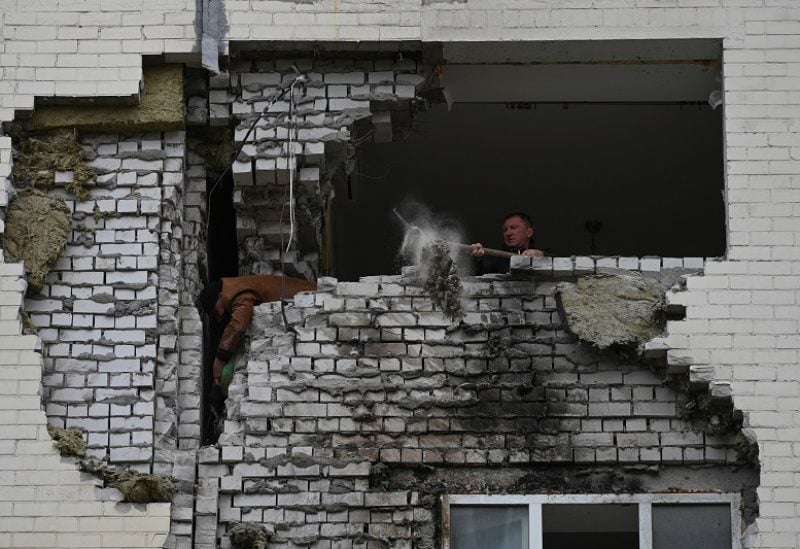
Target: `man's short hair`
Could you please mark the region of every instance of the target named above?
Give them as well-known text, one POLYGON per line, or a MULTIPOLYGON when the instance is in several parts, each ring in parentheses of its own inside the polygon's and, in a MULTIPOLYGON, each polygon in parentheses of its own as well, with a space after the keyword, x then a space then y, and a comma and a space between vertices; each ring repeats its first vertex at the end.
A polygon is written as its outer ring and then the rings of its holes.
POLYGON ((208 284, 200 293, 196 301, 196 305, 200 312, 208 314, 213 314, 217 299, 221 290, 221 284, 219 281, 215 281, 208 284))
POLYGON ((504 222, 513 217, 519 217, 528 227, 532 227, 532 221, 531 217, 527 214, 523 212, 511 212, 506 215, 503 219, 503 223, 504 222))

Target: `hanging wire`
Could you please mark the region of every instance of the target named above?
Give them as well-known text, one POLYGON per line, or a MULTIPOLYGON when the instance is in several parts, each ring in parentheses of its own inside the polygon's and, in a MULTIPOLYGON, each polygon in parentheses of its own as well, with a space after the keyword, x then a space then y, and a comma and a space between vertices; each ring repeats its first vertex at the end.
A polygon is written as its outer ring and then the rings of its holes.
POLYGON ((286 314, 285 283, 285 256, 289 252, 294 239, 295 223, 294 175, 296 164, 296 157, 294 147, 296 142, 298 126, 296 122, 295 87, 298 83, 303 84, 306 76, 300 75, 290 84, 289 102, 287 122, 287 159, 289 175, 288 201, 281 210, 281 214, 279 220, 281 243, 279 254, 282 275, 280 293, 281 313, 285 328, 288 332, 290 328, 286 314), (290 228, 288 244, 284 247, 283 217, 288 203, 290 228))
POLYGON ((210 220, 213 202, 212 198, 216 190, 227 174, 231 172, 233 164, 238 158, 256 126, 264 117, 272 106, 283 98, 287 93, 291 91, 294 85, 299 81, 305 82, 307 77, 303 74, 298 74, 290 86, 283 87, 278 90, 273 98, 269 100, 267 104, 253 121, 249 127, 238 148, 225 169, 218 177, 212 186, 208 193, 207 200, 208 207, 207 216, 207 220, 210 220))
MULTIPOLYGON (((209 191, 207 197, 207 224, 211 218, 214 194, 226 175, 231 172, 233 164, 238 158, 256 126, 276 103, 285 97, 288 92, 290 95, 288 124, 289 130, 288 146, 290 150, 290 162, 289 166, 290 186, 289 192, 291 232, 294 231, 295 216, 294 209, 293 174, 295 157, 293 141, 291 130, 293 126, 296 133, 297 125, 293 124, 294 104, 294 87, 299 84, 304 85, 307 80, 307 76, 299 71, 296 67, 292 67, 297 75, 290 85, 280 88, 249 126, 248 130, 244 136, 241 143, 225 169, 218 177, 209 191)), ((282 275, 281 279, 280 300, 282 317, 287 331, 289 326, 285 310, 285 288, 284 284, 285 270, 285 262, 283 242, 284 238, 282 227, 283 210, 280 219, 281 228, 280 235, 281 239, 280 258, 282 275)), ((290 233, 290 238, 286 251, 293 241, 290 233)))
POLYGON ((290 229, 289 234, 289 240, 286 246, 286 253, 288 253, 294 239, 295 225, 295 209, 294 186, 294 178, 296 163, 295 145, 297 136, 296 108, 294 96, 294 86, 299 83, 299 79, 295 79, 290 87, 289 102, 289 111, 287 133, 287 137, 288 153, 287 157, 289 172, 289 196, 288 200, 290 229))

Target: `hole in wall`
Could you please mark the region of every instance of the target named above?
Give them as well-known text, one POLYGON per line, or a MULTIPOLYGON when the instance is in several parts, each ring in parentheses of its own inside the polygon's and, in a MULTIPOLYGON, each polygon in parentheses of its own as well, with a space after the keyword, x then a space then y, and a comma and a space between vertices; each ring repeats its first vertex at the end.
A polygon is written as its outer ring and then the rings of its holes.
POLYGON ((504 214, 525 210, 534 219, 535 246, 554 256, 587 255, 613 256, 711 257, 723 255, 726 248, 722 108, 712 108, 708 98, 720 89, 721 46, 718 41, 671 41, 599 42, 589 48, 584 44, 561 42, 549 44, 523 43, 507 45, 444 43, 440 77, 447 103, 426 104, 415 116, 412 132, 406 137, 359 146, 356 169, 343 192, 337 192, 333 208, 335 275, 342 280, 355 280, 361 276, 395 272, 394 259, 403 233, 391 211, 408 197, 429 207, 436 214, 453 218, 463 226, 465 240, 501 247, 500 228, 504 214), (356 181, 358 193, 349 192, 356 181))
POLYGON ((394 255, 403 234, 392 220, 391 209, 409 195, 437 212, 456 217, 464 226, 466 239, 500 247, 500 226, 506 212, 526 210, 534 221, 536 246, 553 256, 585 255, 660 256, 670 257, 717 256, 725 251, 721 112, 706 105, 662 104, 574 104, 564 110, 560 104, 544 104, 525 110, 494 103, 455 104, 450 112, 442 105, 418 115, 415 132, 407 141, 368 145, 360 150, 358 200, 335 199, 337 274, 341 279, 392 272, 394 255))
MULTIPOLYGON (((215 281, 225 277, 238 276, 238 246, 236 234, 236 219, 233 202, 233 178, 227 173, 216 188, 212 190, 215 180, 209 179, 207 183, 207 193, 210 193, 208 203, 207 245, 209 281, 215 281)), ((201 440, 203 445, 214 444, 219 437, 224 409, 224 398, 219 389, 213 383, 211 366, 224 326, 207 315, 203 328, 204 353, 201 408, 201 440)))

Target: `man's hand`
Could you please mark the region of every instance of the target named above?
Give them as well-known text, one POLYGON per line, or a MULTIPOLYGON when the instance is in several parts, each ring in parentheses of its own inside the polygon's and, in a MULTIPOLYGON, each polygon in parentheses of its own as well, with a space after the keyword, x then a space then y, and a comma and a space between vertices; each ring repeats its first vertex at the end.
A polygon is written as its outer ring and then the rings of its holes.
POLYGON ((224 364, 219 358, 215 358, 212 368, 212 372, 213 376, 214 384, 219 386, 221 382, 221 377, 224 366, 224 364))
POLYGON ((470 255, 477 257, 480 257, 484 256, 485 252, 484 246, 480 243, 475 243, 471 245, 470 255))
POLYGON ((542 250, 534 249, 527 249, 523 251, 521 255, 532 257, 542 257, 544 256, 544 252, 542 250))

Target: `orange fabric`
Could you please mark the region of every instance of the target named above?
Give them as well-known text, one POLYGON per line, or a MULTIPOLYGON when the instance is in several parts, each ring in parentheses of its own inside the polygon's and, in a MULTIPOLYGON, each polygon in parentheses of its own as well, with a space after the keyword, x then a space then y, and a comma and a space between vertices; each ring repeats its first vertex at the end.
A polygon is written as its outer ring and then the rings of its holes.
POLYGON ((316 284, 302 279, 272 275, 248 275, 238 277, 222 278, 220 295, 226 311, 230 313, 231 318, 225 328, 218 348, 226 353, 233 353, 236 349, 247 330, 251 321, 254 307, 262 303, 277 301, 281 299, 290 299, 299 292, 316 290, 316 284))

